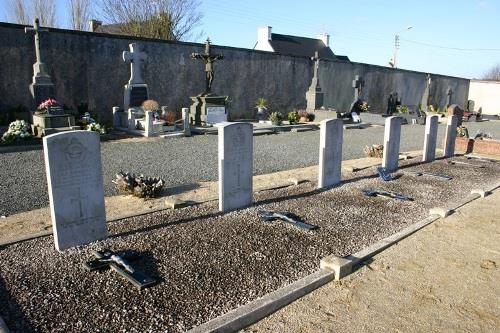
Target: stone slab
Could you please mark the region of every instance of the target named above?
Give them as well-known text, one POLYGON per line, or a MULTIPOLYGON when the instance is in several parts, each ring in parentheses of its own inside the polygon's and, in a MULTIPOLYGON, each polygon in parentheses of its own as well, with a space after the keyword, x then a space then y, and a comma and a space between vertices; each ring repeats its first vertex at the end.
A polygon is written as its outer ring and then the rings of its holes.
POLYGON ((253 125, 250 123, 221 123, 218 127, 218 154, 219 176, 219 210, 224 212, 249 206, 252 202, 252 191, 253 187, 252 183, 253 171, 253 125))
POLYGON ((107 231, 100 149, 100 139, 98 133, 90 131, 76 131, 55 134, 44 137, 43 143, 50 204, 51 217, 54 234, 56 250, 61 251, 74 246, 86 244, 107 237, 107 231))
POLYGON ((343 134, 343 123, 341 119, 329 119, 321 122, 320 129, 319 165, 318 168, 318 188, 322 188, 332 186, 340 183, 341 179, 342 150, 343 134))
POLYGON ((452 214, 453 212, 453 210, 448 208, 442 207, 434 207, 429 210, 429 215, 437 215, 441 217, 442 218, 444 218, 452 214))
POLYGON ((471 194, 477 194, 481 196, 481 198, 484 198, 490 194, 491 194, 491 192, 483 189, 472 189, 471 192, 471 194))

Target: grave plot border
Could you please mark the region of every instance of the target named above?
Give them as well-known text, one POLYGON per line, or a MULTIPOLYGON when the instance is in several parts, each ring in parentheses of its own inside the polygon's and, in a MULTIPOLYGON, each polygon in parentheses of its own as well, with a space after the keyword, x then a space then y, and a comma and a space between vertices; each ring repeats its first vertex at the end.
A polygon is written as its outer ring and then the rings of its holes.
MULTIPOLYGON (((440 219, 440 215, 432 214, 418 222, 359 251, 343 258, 328 256, 322 259, 319 270, 282 288, 268 294, 258 299, 228 312, 188 331, 187 333, 200 333, 207 332, 228 333, 238 331, 255 323, 305 295, 334 280, 339 280, 351 274, 361 267, 365 261, 425 227, 440 219)), ((500 187, 500 182, 484 189, 472 190, 470 195, 449 207, 453 211, 477 199, 484 197, 500 187)))

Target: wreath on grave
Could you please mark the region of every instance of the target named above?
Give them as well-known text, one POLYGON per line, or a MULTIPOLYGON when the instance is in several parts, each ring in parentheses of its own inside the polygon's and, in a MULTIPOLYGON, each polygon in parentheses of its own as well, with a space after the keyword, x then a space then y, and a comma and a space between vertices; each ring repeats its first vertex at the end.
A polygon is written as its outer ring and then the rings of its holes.
POLYGON ((55 99, 51 98, 49 98, 40 104, 35 112, 35 114, 39 115, 44 114, 48 114, 50 109, 60 107, 60 105, 55 99))

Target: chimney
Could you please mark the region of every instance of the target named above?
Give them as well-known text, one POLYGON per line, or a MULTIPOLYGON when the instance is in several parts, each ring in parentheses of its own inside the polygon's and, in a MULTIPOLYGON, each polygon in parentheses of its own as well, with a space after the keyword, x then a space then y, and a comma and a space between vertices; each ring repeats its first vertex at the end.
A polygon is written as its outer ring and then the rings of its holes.
POLYGON ((266 43, 271 40, 272 28, 271 26, 266 26, 258 28, 258 42, 261 43, 266 43))
POLYGON ((90 32, 94 32, 96 31, 98 27, 102 25, 102 21, 99 21, 97 20, 92 19, 88 21, 89 26, 89 30, 90 32))
POLYGON ((323 33, 318 36, 318 39, 322 40, 324 44, 328 47, 331 45, 329 45, 330 39, 330 35, 326 33, 323 33))

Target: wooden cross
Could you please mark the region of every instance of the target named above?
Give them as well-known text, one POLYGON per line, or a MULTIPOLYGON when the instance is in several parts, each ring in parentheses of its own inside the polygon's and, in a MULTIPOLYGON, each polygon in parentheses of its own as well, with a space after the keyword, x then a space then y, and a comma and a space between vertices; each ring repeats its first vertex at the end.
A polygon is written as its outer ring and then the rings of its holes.
POLYGON ((211 91, 212 84, 214 77, 214 65, 216 60, 222 60, 224 55, 220 54, 216 55, 210 52, 210 47, 211 43, 208 37, 205 44, 205 53, 192 53, 191 56, 192 59, 202 59, 205 63, 206 84, 205 93, 203 94, 209 94, 211 91))
POLYGON ((129 62, 131 67, 131 76, 128 84, 143 84, 144 82, 142 77, 141 68, 141 62, 143 62, 147 59, 147 55, 143 52, 140 52, 137 43, 129 44, 130 51, 124 51, 122 55, 124 61, 127 63, 129 62))
MULTIPOLYGON (((25 29, 25 34, 34 32, 35 38, 36 63, 38 64, 38 72, 42 74, 46 74, 46 70, 44 65, 39 65, 43 63, 40 50, 40 33, 43 32, 47 32, 50 30, 41 28, 39 24, 39 19, 35 18, 33 26, 33 28, 27 27, 25 29)), ((37 74, 36 72, 35 75, 37 74)))
POLYGON ((83 263, 84 268, 89 271, 102 270, 111 268, 137 287, 141 289, 152 286, 158 282, 154 279, 149 277, 137 268, 132 266, 127 260, 139 259, 138 254, 132 252, 116 253, 110 250, 105 249, 100 251, 92 251, 96 259, 83 263))
POLYGON ((354 80, 352 82, 352 87, 355 89, 354 98, 355 101, 358 100, 360 95, 361 95, 362 87, 363 83, 359 76, 360 75, 356 75, 354 80))

